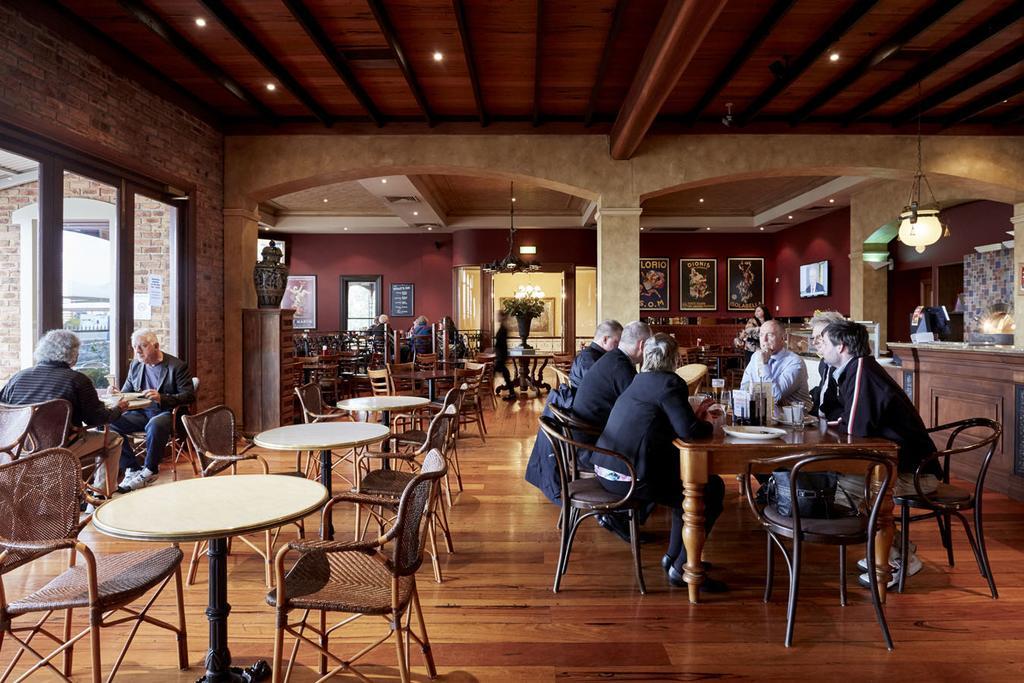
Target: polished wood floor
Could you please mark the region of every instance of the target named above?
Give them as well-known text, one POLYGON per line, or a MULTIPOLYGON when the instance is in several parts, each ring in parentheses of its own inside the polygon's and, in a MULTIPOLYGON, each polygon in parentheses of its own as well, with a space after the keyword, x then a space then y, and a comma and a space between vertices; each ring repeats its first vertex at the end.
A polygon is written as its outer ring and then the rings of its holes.
MULTIPOLYGON (((666 517, 657 512, 649 524, 660 538, 642 549, 649 594, 641 597, 635 589, 627 544, 592 524, 580 535, 559 595, 550 591, 557 548, 556 509, 522 478, 533 441, 540 401, 525 401, 487 412, 487 444, 468 434, 459 442, 466 486, 451 514, 456 553, 443 556, 444 584, 435 584, 427 562, 417 577, 441 681, 684 681, 711 679, 791 680, 795 679, 1024 681, 1024 505, 993 493, 986 498, 989 546, 1001 598, 991 600, 961 531, 956 536, 957 566, 948 568, 934 525, 922 522, 912 533, 925 568, 910 580, 907 594, 891 596, 886 609, 897 649, 886 652, 865 591, 856 587, 855 553, 850 556, 851 605, 839 607, 836 551, 812 548, 805 565, 794 647, 784 648, 786 583, 785 566, 777 566, 775 597, 769 605, 761 602, 764 571, 764 538, 740 504, 731 481, 726 511, 708 542, 706 558, 718 566, 713 574, 730 584, 731 593, 707 597, 704 605, 690 606, 684 590, 669 588, 659 564, 667 537, 666 517)), ((191 670, 177 671, 172 640, 166 633, 144 625, 117 678, 185 683, 199 677, 207 640, 205 562, 194 586, 186 589, 191 670)), ((238 542, 230 561, 230 645, 236 665, 272 656, 273 612, 265 605, 262 561, 238 542)), ((3 578, 9 598, 39 585, 60 568, 56 560, 36 562, 3 578)), ((375 652, 367 672, 384 680, 398 680, 392 647, 375 652)), ((342 648, 369 641, 384 623, 375 620, 332 642, 342 648)), ((82 536, 100 553, 139 547, 110 539, 90 528, 82 536)), ((125 631, 116 627, 103 631, 105 664, 113 661, 125 631)), ((314 656, 301 649, 294 681, 314 681, 314 656)), ((76 649, 75 680, 88 680, 88 648, 76 649)), ((158 617, 173 620, 172 598, 168 593, 155 608, 158 617)), ((268 453, 271 464, 284 470, 294 460, 268 453)), ((414 679, 427 680, 421 660, 414 655, 414 679)), ((8 640, 0 654, 1 670, 14 650, 8 640)), ((338 516, 338 528, 349 528, 348 519, 338 516)))

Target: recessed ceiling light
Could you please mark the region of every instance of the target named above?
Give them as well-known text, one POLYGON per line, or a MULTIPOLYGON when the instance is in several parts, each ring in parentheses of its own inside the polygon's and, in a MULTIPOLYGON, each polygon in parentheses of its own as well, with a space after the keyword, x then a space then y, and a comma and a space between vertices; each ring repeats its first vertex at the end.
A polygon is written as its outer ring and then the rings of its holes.
POLYGON ((387 179, 388 178, 381 178, 381 182, 382 184, 386 184, 388 182, 387 179))
POLYGON ((444 59, 443 54, 439 51, 435 51, 432 56, 433 56, 433 60, 436 62, 440 62, 444 59))
POLYGON ((835 200, 834 198, 829 198, 829 203, 832 204, 836 201, 835 200))
POLYGON ((760 226, 759 229, 760 231, 764 231, 764 226, 760 226))
POLYGON ((710 231, 711 229, 711 227, 709 226, 705 228, 707 229, 705 230, 710 231))
POLYGON ((413 216, 417 216, 419 215, 418 211, 413 211, 413 216))
POLYGON ((265 88, 269 91, 275 91, 277 86, 273 83, 267 83, 265 88))
POLYGON ((201 17, 197 17, 195 20, 195 24, 199 27, 205 27, 207 23, 205 19, 201 17))
POLYGON ((704 203, 705 199, 701 197, 700 199, 699 197, 699 203, 704 203))
POLYGON ((516 198, 514 197, 512 197, 511 200, 513 203, 516 202, 516 198))
POLYGON ((788 219, 791 220, 793 219, 793 215, 788 215, 788 219))
POLYGON ((839 61, 841 55, 837 52, 832 52, 829 57, 830 62, 835 62, 839 61))
POLYGON ((432 231, 432 226, 427 226, 428 231, 432 231))
POLYGON ((645 230, 644 229, 642 226, 638 229, 641 231, 645 230))
POLYGON ((343 229, 344 231, 348 231, 349 229, 348 227, 344 227, 343 229))
POLYGON ((327 198, 323 198, 323 203, 328 203, 328 199, 327 198))

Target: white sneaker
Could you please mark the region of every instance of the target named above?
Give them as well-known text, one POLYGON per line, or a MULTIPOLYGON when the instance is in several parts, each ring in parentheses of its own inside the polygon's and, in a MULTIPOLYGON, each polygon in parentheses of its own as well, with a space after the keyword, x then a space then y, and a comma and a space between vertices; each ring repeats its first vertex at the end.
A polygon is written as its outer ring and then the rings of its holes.
MULTIPOLYGON (((903 563, 901 559, 890 560, 891 578, 887 585, 887 589, 891 589, 898 585, 900 574, 903 569, 903 563)), ((921 571, 923 564, 917 556, 912 553, 907 567, 908 577, 912 576, 921 571)), ((870 587, 870 581, 868 572, 859 576, 858 581, 863 587, 870 587)))
MULTIPOLYGON (((899 551, 897 545, 893 544, 890 548, 889 557, 890 566, 899 561, 900 557, 899 551)), ((867 558, 862 558, 857 563, 858 568, 866 572, 868 568, 868 562, 867 558)), ((917 547, 912 541, 909 545, 910 552, 913 558, 920 564, 915 555, 917 547)), ((911 575, 916 572, 915 570, 911 575)))
POLYGON ((157 479, 158 473, 152 471, 144 467, 142 470, 136 471, 129 475, 127 475, 118 488, 119 492, 123 493, 136 490, 145 487, 157 479))

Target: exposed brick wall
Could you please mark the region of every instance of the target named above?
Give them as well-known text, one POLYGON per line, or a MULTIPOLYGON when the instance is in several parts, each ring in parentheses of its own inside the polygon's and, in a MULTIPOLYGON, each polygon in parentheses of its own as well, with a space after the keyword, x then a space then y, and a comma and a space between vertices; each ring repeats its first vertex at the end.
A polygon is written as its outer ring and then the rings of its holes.
POLYGON ((206 407, 223 401, 223 216, 223 137, 215 128, 115 72, 87 52, 19 14, 15 9, 0 3, 0 99, 23 114, 99 143, 120 154, 133 156, 149 167, 165 169, 167 173, 196 184, 196 191, 191 199, 196 208, 196 281, 185 285, 195 287, 197 367, 192 369, 201 379, 200 405, 206 407))
POLYGON ((20 259, 21 243, 20 226, 13 225, 13 213, 25 206, 38 202, 38 182, 34 181, 0 190, 0 271, 3 275, 0 279, 0 382, 4 382, 20 368, 20 346, 21 266, 20 259))

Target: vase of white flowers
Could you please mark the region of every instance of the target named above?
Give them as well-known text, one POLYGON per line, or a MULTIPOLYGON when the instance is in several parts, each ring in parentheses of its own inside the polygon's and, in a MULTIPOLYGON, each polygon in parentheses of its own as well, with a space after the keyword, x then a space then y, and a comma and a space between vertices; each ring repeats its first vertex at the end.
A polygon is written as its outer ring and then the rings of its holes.
POLYGON ((540 287, 531 285, 521 285, 517 290, 512 298, 505 300, 502 309, 504 313, 517 319, 519 335, 521 339, 520 348, 529 349, 533 348, 527 342, 530 332, 532 320, 542 314, 544 310, 543 298, 544 294, 540 287))

